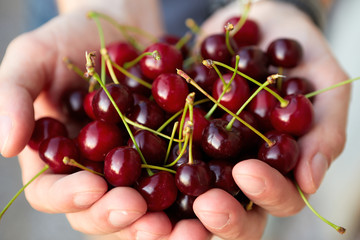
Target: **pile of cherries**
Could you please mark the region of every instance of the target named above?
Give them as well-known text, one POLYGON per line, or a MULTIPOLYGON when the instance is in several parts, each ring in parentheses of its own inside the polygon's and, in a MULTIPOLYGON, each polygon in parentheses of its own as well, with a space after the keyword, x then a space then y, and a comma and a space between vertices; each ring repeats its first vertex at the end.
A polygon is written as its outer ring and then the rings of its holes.
MULTIPOLYGON (((289 174, 297 163, 299 156, 298 138, 310 130, 313 120, 312 103, 305 95, 313 90, 307 80, 299 77, 286 78, 276 76, 280 82, 264 85, 280 68, 282 72, 297 66, 302 60, 303 49, 296 40, 285 38, 274 40, 265 51, 256 46, 262 36, 257 22, 247 19, 236 35, 224 32, 208 36, 201 44, 199 54, 190 56, 189 46, 177 44, 181 38, 170 36, 164 36, 141 52, 127 42, 115 42, 106 46, 106 54, 118 67, 112 69, 117 81, 109 81, 101 87, 94 74, 90 77, 90 89, 74 89, 64 95, 64 107, 69 117, 83 126, 78 133, 69 133, 66 126, 57 120, 49 117, 38 119, 28 145, 39 153, 40 157, 55 174, 70 174, 83 168, 104 177, 110 187, 132 186, 143 196, 148 205, 148 211, 165 211, 174 219, 195 218, 192 205, 196 197, 212 188, 221 188, 239 200, 245 207, 250 202, 234 182, 231 169, 237 162, 250 158, 257 158, 267 163, 285 175, 289 174), (196 61, 183 66, 190 57, 196 61), (156 52, 158 59, 148 54, 156 52)), ((241 17, 232 17, 224 25, 237 24, 241 17)), ((108 68, 107 75, 112 76, 108 68)))

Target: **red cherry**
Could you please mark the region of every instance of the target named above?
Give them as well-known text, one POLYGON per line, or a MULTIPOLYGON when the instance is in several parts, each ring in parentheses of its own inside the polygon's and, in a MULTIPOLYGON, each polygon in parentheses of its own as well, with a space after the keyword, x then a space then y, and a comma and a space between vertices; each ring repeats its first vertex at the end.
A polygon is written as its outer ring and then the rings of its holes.
MULTIPOLYGON (((245 101, 249 98, 250 94, 249 86, 246 80, 242 77, 238 75, 236 75, 230 86, 226 92, 223 96, 220 101, 220 103, 228 109, 233 112, 235 112, 242 106, 245 101)), ((218 99, 222 93, 225 87, 223 83, 219 77, 215 82, 213 87, 212 96, 216 99, 218 99)), ((227 84, 230 80, 231 79, 233 74, 228 73, 223 75, 223 78, 227 84)))
MULTIPOLYGON (((251 45, 256 45, 259 43, 261 36, 258 24, 253 20, 247 18, 244 24, 241 28, 233 37, 234 40, 239 47, 251 45)), ((240 19, 240 17, 232 17, 225 22, 224 26, 228 23, 232 23, 235 27, 240 19)), ((224 30, 225 32, 225 27, 224 30)))
POLYGON ((236 184, 233 178, 232 174, 233 164, 227 161, 224 161, 219 159, 217 160, 213 160, 208 163, 209 168, 213 173, 215 177, 215 180, 214 187, 223 189, 229 193, 234 196, 238 194, 240 190, 238 186, 236 184))
MULTIPOLYGON (((169 44, 174 46, 182 39, 179 37, 174 35, 170 35, 168 34, 160 37, 159 42, 161 42, 169 44)), ((182 46, 180 50, 182 54, 184 60, 185 59, 187 58, 189 54, 189 50, 186 44, 182 46)))
POLYGON ((157 77, 154 81, 152 87, 152 92, 154 99, 158 105, 168 113, 175 113, 180 110, 184 107, 186 98, 189 92, 188 90, 188 86, 184 79, 178 75, 174 73, 165 73, 167 74, 162 74, 157 77))
POLYGON ((28 146, 35 150, 38 150, 39 146, 43 140, 47 139, 48 138, 58 136, 62 136, 67 137, 68 133, 66 128, 64 124, 57 120, 53 118, 49 117, 44 117, 35 121, 35 124, 32 135, 28 143, 28 146))
POLYGON ((128 147, 120 146, 122 147, 117 147, 108 152, 105 158, 104 165, 104 172, 106 180, 112 185, 117 187, 118 186, 130 186, 134 184, 136 180, 140 177, 141 173, 141 159, 139 153, 135 149, 128 147))
POLYGON ((84 121, 87 117, 87 116, 84 109, 83 103, 84 99, 87 94, 87 93, 86 89, 80 88, 76 89, 74 89, 68 92, 62 97, 62 101, 64 104, 65 111, 68 117, 75 120, 80 121, 84 121))
POLYGON ((312 104, 309 99, 304 96, 305 95, 293 95, 285 96, 284 99, 289 101, 289 104, 285 107, 281 107, 279 103, 275 106, 271 112, 270 119, 273 126, 276 130, 284 132, 297 137, 301 136, 308 132, 311 127, 313 123, 314 113, 312 104))
POLYGON ((89 123, 81 129, 77 139, 78 146, 82 156, 90 160, 97 161, 103 161, 107 153, 114 147, 119 146, 123 144, 123 138, 122 134, 120 130, 116 125, 108 123, 101 121, 94 121, 89 123))
POLYGON ((283 96, 295 94, 300 94, 304 95, 314 90, 314 88, 307 79, 306 79, 299 77, 291 77, 293 78, 288 78, 282 83, 281 88, 281 93, 283 96))
POLYGON ((39 149, 39 156, 45 163, 49 165, 50 169, 55 173, 60 174, 67 174, 75 172, 77 168, 64 164, 63 161, 64 157, 67 157, 71 159, 79 159, 79 154, 75 144, 72 140, 66 137, 60 136, 55 137, 47 138, 40 144, 39 149))
MULTIPOLYGON (((189 147, 188 145, 183 155, 177 160, 176 164, 171 167, 171 168, 175 170, 180 166, 185 163, 188 163, 189 161, 189 147)), ((200 148, 196 145, 192 145, 192 154, 193 160, 195 163, 203 161, 203 154, 200 148)), ((168 158, 167 163, 169 164, 176 160, 178 157, 180 153, 178 144, 175 144, 172 148, 168 158)))
MULTIPOLYGON (((200 145, 202 140, 204 129, 208 126, 209 122, 205 117, 206 113, 205 111, 199 108, 193 108, 193 142, 200 145)), ((184 122, 185 123, 190 120, 189 112, 188 112, 185 117, 184 122)), ((179 122, 181 119, 181 117, 179 117, 179 122)))
POLYGON ((298 145, 295 139, 288 134, 275 131, 273 131, 266 134, 266 136, 274 143, 271 147, 267 143, 263 143, 260 148, 258 154, 258 158, 271 166, 276 169, 284 175, 290 172, 296 165, 298 161, 300 154, 300 150, 298 145))
POLYGON ((303 51, 301 46, 299 42, 293 39, 283 38, 279 39, 277 39, 270 43, 267 50, 267 54, 269 58, 272 65, 287 68, 292 68, 297 66, 301 60, 302 59, 303 51))
POLYGON ((175 73, 177 68, 181 68, 183 63, 182 53, 173 46, 169 44, 163 43, 155 43, 146 48, 143 52, 152 52, 157 50, 160 56, 160 60, 156 60, 153 56, 146 56, 141 59, 140 63, 141 69, 144 75, 150 79, 154 79, 161 74, 166 73, 175 73))
POLYGON ((207 92, 211 94, 213 87, 214 82, 218 79, 218 75, 216 72, 213 68, 207 68, 205 65, 201 64, 195 64, 189 72, 189 76, 203 89, 207 92))
MULTIPOLYGON (((229 64, 232 56, 227 47, 225 34, 214 34, 207 37, 203 40, 201 44, 200 49, 201 56, 205 59, 209 59, 221 62, 225 64, 229 64)), ((237 48, 237 47, 235 43, 231 41, 231 45, 236 52, 237 48)))
POLYGON ((149 211, 161 211, 171 206, 176 200, 178 191, 176 187, 174 178, 172 174, 165 171, 161 171, 151 176, 145 177, 139 180, 136 188, 146 201, 149 211))
MULTIPOLYGON (((151 95, 151 89, 148 88, 141 84, 133 78, 127 76, 122 79, 118 79, 120 83, 128 87, 131 93, 132 91, 133 95, 135 93, 141 94, 142 95, 148 97, 151 95)), ((144 76, 144 75, 142 72, 139 64, 136 65, 126 70, 129 72, 129 73, 149 83, 153 81, 151 80, 144 76)))
POLYGON ((83 100, 83 107, 88 117, 89 117, 93 120, 97 119, 94 113, 92 103, 94 97, 97 92, 95 89, 94 91, 87 93, 83 100))

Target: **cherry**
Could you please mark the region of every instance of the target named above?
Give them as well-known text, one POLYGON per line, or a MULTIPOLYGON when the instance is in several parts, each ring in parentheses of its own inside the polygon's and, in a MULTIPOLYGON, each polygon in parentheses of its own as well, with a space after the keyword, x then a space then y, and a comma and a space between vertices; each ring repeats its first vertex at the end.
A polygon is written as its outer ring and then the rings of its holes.
MULTIPOLYGON (((128 87, 130 91, 134 94, 135 93, 141 94, 141 95, 149 97, 151 94, 151 89, 150 89, 147 87, 146 87, 134 79, 130 77, 127 76, 121 79, 118 79, 120 83, 128 87)), ((149 83, 153 81, 151 80, 144 76, 144 75, 142 72, 139 64, 136 65, 126 70, 129 72, 129 73, 140 79, 144 80, 144 81, 149 83)))
POLYGON ((86 112, 85 112, 83 103, 84 99, 87 94, 86 90, 82 88, 77 88, 79 89, 74 89, 66 93, 63 97, 62 101, 64 104, 65 111, 67 115, 71 118, 76 120, 81 121, 85 120, 87 117, 86 112))
MULTIPOLYGON (((185 163, 188 163, 189 159, 189 146, 187 146, 185 151, 183 155, 177 160, 176 164, 171 167, 171 168, 175 170, 180 166, 185 163)), ((196 163, 202 161, 203 161, 203 154, 200 148, 196 145, 192 145, 192 152, 193 162, 196 163)), ((178 144, 175 144, 172 148, 168 158, 167 163, 169 164, 176 160, 178 157, 180 153, 178 144)))
MULTIPOLYGON (((134 138, 141 152, 145 158, 147 164, 154 165, 161 165, 164 163, 166 154, 167 146, 167 145, 164 139, 148 131, 144 130, 139 130, 134 134, 134 138)), ((135 149, 135 145, 131 139, 129 139, 128 142, 128 146, 129 146, 135 149)))
MULTIPOLYGON (((92 103, 94 114, 98 120, 102 120, 111 123, 117 123, 121 121, 121 119, 118 113, 104 90, 105 89, 101 89, 94 95, 92 103)), ((133 97, 131 93, 128 88, 120 84, 110 84, 105 87, 109 93, 114 100, 119 109, 123 114, 127 114, 133 106, 133 97)))
MULTIPOLYGON (((159 38, 159 42, 166 43, 171 45, 176 46, 176 45, 181 39, 180 37, 173 35, 165 34, 167 35, 164 35, 159 38)), ((184 60, 185 59, 187 58, 189 54, 189 50, 186 44, 184 44, 181 48, 180 50, 182 54, 184 60)))
POLYGON ((276 169, 284 175, 288 174, 296 165, 298 161, 300 154, 300 150, 296 140, 288 134, 275 131, 270 132, 265 135, 274 143, 270 147, 267 143, 263 143, 259 149, 258 158, 268 164, 272 167, 276 169))
POLYGON ((143 197, 147 203, 148 211, 161 211, 171 206, 176 200, 178 191, 176 187, 174 178, 172 174, 165 171, 161 171, 153 175, 141 178, 136 185, 136 188, 143 197))
POLYGON ((279 102, 272 110, 270 116, 271 123, 276 130, 284 132, 297 137, 301 136, 308 132, 312 125, 314 117, 314 113, 312 104, 308 98, 303 95, 298 94, 296 95, 289 95, 284 97, 284 99, 290 101, 286 107, 281 107, 279 102))
MULTIPOLYGON (((236 75, 226 92, 221 99, 220 103, 232 112, 236 112, 250 96, 250 92, 248 83, 242 76, 236 75)), ((212 96, 216 99, 218 99, 224 90, 225 86, 219 77, 215 82, 213 87, 212 96)), ((230 79, 231 79, 233 74, 228 73, 223 75, 223 78, 226 83, 229 83, 230 79)))
POLYGON ((77 160, 77 162, 86 168, 98 173, 104 173, 104 162, 94 161, 85 158, 81 158, 77 160))
POLYGON ((32 135, 28 143, 28 146, 35 150, 38 150, 39 146, 43 140, 47 139, 48 138, 58 136, 62 136, 67 137, 68 133, 65 125, 59 121, 53 118, 49 117, 44 117, 35 121, 35 123, 32 135))
MULTIPOLYGON (((221 62, 225 64, 230 64, 231 58, 232 56, 227 47, 225 34, 212 34, 214 35, 210 35, 203 40, 201 44, 200 49, 201 56, 205 59, 209 59, 221 62)), ((236 52, 237 47, 235 43, 231 40, 231 45, 236 52)))
POLYGON ((239 130, 236 128, 232 128, 229 130, 226 129, 228 122, 222 119, 213 119, 204 131, 202 140, 201 144, 202 148, 207 155, 213 158, 218 158, 227 159, 236 157, 240 153, 242 149, 242 142, 243 140, 239 130))
POLYGON ((233 164, 227 161, 224 161, 219 159, 217 160, 213 160, 208 163, 209 168, 213 173, 215 177, 214 187, 223 189, 229 193, 234 196, 238 194, 240 190, 238 186, 236 184, 233 178, 232 174, 233 164))
MULTIPOLYGON (((124 66, 124 63, 129 62, 135 59, 138 55, 138 54, 135 48, 129 43, 120 41, 121 42, 114 42, 106 46, 107 51, 109 56, 111 60, 120 66, 124 66)), ((113 70, 114 70, 116 76, 119 81, 125 79, 125 75, 121 73, 121 72, 114 68, 113 70)))
POLYGON ((210 189, 213 185, 214 177, 212 173, 206 164, 202 162, 196 163, 185 163, 180 166, 176 171, 175 179, 177 188, 183 193, 187 195, 194 196, 198 196, 203 193, 210 189))
POLYGON ((201 64, 195 64, 189 72, 189 76, 203 89, 207 92, 211 94, 213 87, 214 82, 217 80, 218 76, 216 72, 213 68, 207 68, 205 65, 201 64))
POLYGON ((281 88, 281 92, 282 96, 290 95, 295 94, 300 94, 304 95, 310 92, 314 91, 314 87, 312 86, 308 80, 300 77, 291 77, 293 78, 288 78, 282 83, 281 88))
POLYGON ((87 93, 83 100, 83 106, 85 113, 86 111, 87 116, 94 120, 96 119, 96 117, 93 110, 92 102, 94 97, 97 92, 95 89, 94 91, 87 93))
POLYGON ((183 219, 191 219, 196 218, 196 216, 193 210, 193 204, 196 198, 196 196, 191 196, 178 192, 177 198, 173 205, 169 208, 168 208, 166 212, 169 216, 171 218, 176 218, 173 220, 177 221, 183 219))
POLYGON ((72 140, 66 137, 62 136, 57 136, 55 137, 47 138, 40 144, 39 149, 39 155, 42 160, 47 164, 48 164, 50 168, 54 173, 59 174, 67 174, 75 172, 76 168, 65 164, 63 162, 64 157, 67 157, 71 159, 75 159, 75 160, 79 158, 79 154, 75 144, 72 140))
POLYGON ((186 98, 189 92, 187 82, 186 84, 185 80, 178 75, 174 73, 165 73, 158 76, 154 81, 152 85, 152 92, 154 99, 159 106, 164 110, 169 113, 175 113, 180 110, 184 107, 186 98))
POLYGON ((302 58, 303 52, 302 48, 299 42, 293 39, 285 38, 279 38, 281 39, 277 39, 270 43, 267 50, 267 54, 270 60, 270 63, 275 66, 278 66, 286 68, 292 68, 298 65, 302 58))
MULTIPOLYGON (((239 59, 238 70, 243 73, 255 79, 256 80, 260 81, 265 78, 268 74, 269 60, 267 54, 258 47, 256 46, 246 46, 248 47, 243 47, 239 49, 236 53, 239 57, 239 59)), ((232 59, 232 66, 234 66, 236 62, 235 55, 232 59)))
POLYGON ((130 186, 134 184, 136 180, 140 177, 141 173, 141 159, 139 153, 134 149, 130 147, 120 146, 122 147, 117 147, 113 149, 108 152, 105 158, 104 165, 104 172, 106 180, 112 185, 117 187, 118 186, 130 186))
MULTIPOLYGON (((200 145, 201 143, 202 138, 204 129, 206 128, 209 123, 209 121, 205 118, 206 112, 200 108, 194 108, 193 111, 193 142, 200 145)), ((185 123, 190 120, 189 113, 188 111, 184 119, 184 121, 185 123)))
MULTIPOLYGON (((251 45, 256 45, 259 43, 261 36, 258 24, 255 21, 247 18, 245 22, 237 33, 233 35, 233 38, 236 43, 239 47, 251 45)), ((240 19, 240 17, 234 16, 227 20, 224 26, 228 23, 230 23, 235 26, 236 26, 238 22, 240 19)))
POLYGON ((141 69, 144 75, 150 79, 154 79, 161 74, 166 73, 175 73, 177 68, 181 68, 183 63, 182 53, 173 46, 169 44, 163 43, 154 43, 145 49, 144 52, 152 52, 157 50, 161 58, 157 60, 152 56, 146 56, 140 60, 141 69))
POLYGON ((101 121, 93 121, 84 126, 81 130, 77 138, 77 144, 82 156, 90 160, 97 161, 103 161, 107 153, 114 147, 119 146, 123 144, 123 138, 122 134, 120 130, 116 125, 108 123, 101 121))

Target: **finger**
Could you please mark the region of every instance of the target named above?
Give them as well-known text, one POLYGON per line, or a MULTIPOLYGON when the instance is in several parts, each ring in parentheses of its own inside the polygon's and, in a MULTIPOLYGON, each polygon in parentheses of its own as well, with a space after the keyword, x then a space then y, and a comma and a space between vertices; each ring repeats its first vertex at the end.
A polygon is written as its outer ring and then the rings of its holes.
POLYGON ((233 176, 235 181, 246 196, 252 200, 257 205, 264 209, 272 215, 281 217, 293 215, 298 212, 304 207, 304 203, 301 198, 295 186, 290 179, 286 178, 279 172, 265 163, 259 160, 246 160, 237 164, 233 169, 233 176))
POLYGON ((265 227, 266 219, 266 215, 264 211, 256 207, 250 211, 246 211, 238 201, 230 195, 224 191, 219 189, 213 189, 201 195, 195 200, 193 208, 195 213, 207 229, 212 233, 224 239, 235 239, 239 240, 246 239, 261 239, 265 227))
MULTIPOLYGON (((101 177, 91 173, 84 171, 77 172, 69 175, 52 174, 48 171, 41 175, 25 189, 25 195, 29 203, 37 210, 50 213, 55 213, 74 212, 82 210, 90 206, 104 195, 108 188, 106 181, 101 177)), ((27 148, 21 155, 20 160, 20 164, 23 171, 23 180, 25 184, 27 182, 33 177, 46 165, 37 157, 35 152, 27 148), (22 157, 26 152, 26 158, 22 157)))
POLYGON ((83 211, 67 214, 67 218, 74 229, 87 234, 107 234, 117 232, 128 226, 145 214, 147 207, 145 200, 141 196, 135 189, 127 187, 118 187, 111 190, 89 208, 83 211))
POLYGON ((211 235, 210 234, 200 221, 196 219, 185 219, 187 220, 182 220, 175 225, 168 239, 171 240, 181 240, 185 239, 202 240, 210 239, 211 235))

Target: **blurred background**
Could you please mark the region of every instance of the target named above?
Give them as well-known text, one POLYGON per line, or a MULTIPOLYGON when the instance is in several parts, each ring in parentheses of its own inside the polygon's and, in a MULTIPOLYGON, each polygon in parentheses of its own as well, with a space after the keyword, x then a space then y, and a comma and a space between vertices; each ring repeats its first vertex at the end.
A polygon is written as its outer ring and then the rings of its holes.
MULTIPOLYGON (((348 126, 348 139, 343 153, 331 166, 318 192, 310 198, 310 202, 318 212, 330 220, 347 228, 347 233, 342 237, 334 230, 313 215, 309 209, 305 208, 296 216, 284 218, 271 217, 263 239, 268 240, 290 240, 301 239, 336 240, 340 239, 353 240, 360 239, 360 173, 360 157, 358 153, 360 128, 360 82, 354 82, 353 87, 348 126)), ((0 240, 64 240, 80 240, 85 239, 82 235, 71 229, 64 215, 58 214, 48 214, 37 212, 30 207, 22 194, 6 214, 0 225, 0 240)), ((360 31, 358 27, 360 16, 358 12, 360 5, 360 0, 344 0, 336 2, 330 15, 325 33, 334 52, 340 63, 351 77, 360 76, 360 47, 358 39, 360 39, 360 31)), ((43 22, 50 17, 53 11, 43 10, 40 4, 37 9, 32 9, 27 0, 14 0, 8 1, 0 0, 0 62, 4 54, 7 46, 12 39, 21 33, 30 30, 39 23, 28 21, 29 13, 36 14, 43 22)), ((16 158, 6 159, 0 157, 0 208, 1 210, 22 185, 21 180, 21 172, 16 158)), ((42 1, 43 3, 52 1, 42 1)))

